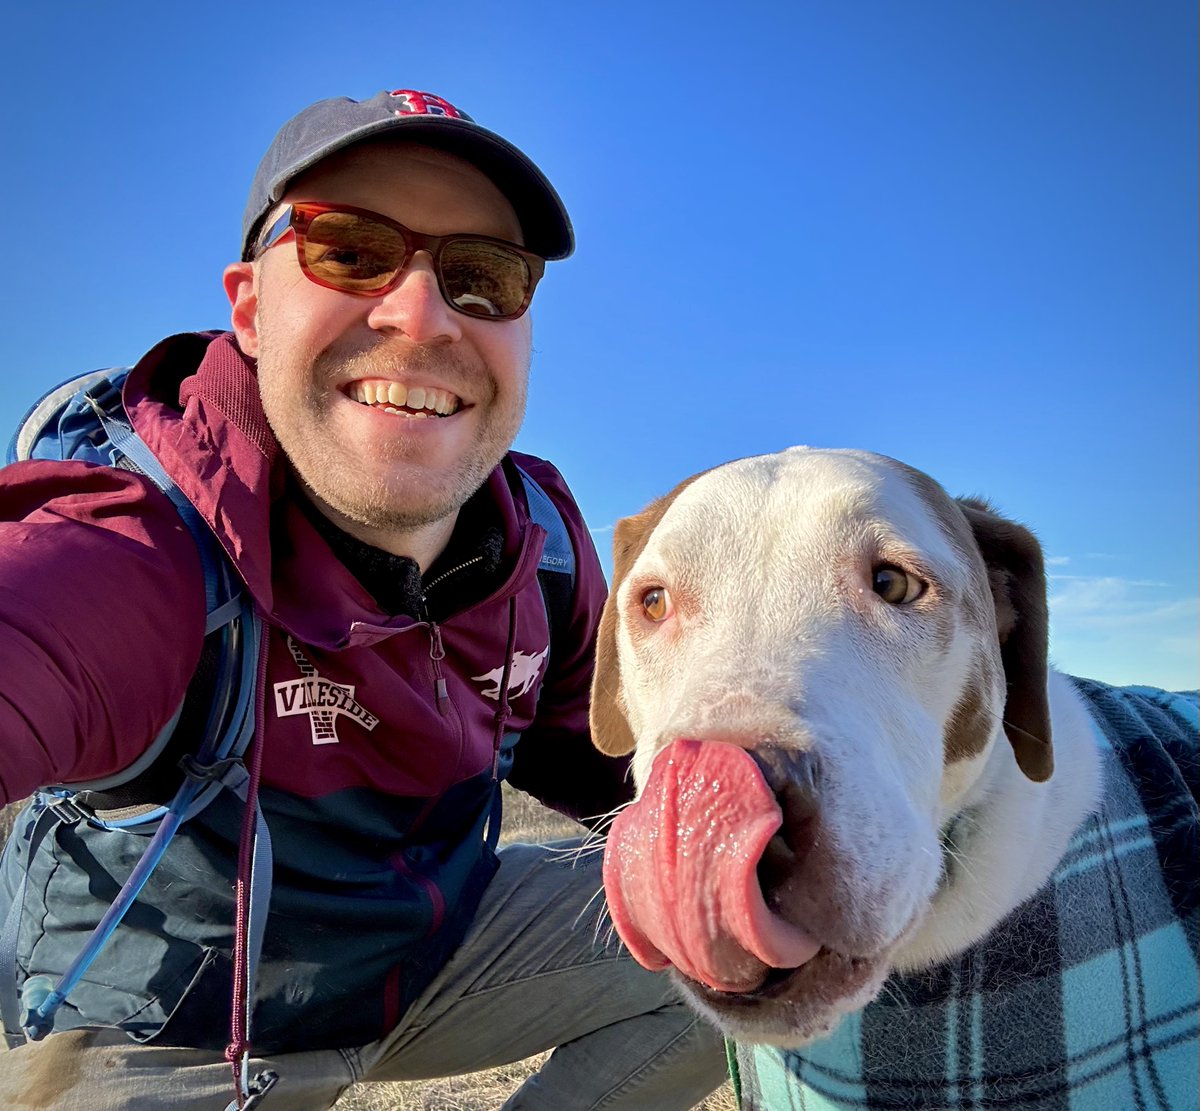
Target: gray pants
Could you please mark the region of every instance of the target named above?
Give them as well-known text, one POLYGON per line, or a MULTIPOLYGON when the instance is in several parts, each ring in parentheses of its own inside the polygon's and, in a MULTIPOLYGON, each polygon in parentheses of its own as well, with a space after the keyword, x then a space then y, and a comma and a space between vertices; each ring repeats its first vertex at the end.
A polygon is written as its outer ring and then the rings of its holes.
MULTIPOLYGON (((598 929, 601 882, 599 852, 575 862, 549 847, 516 844, 500 852, 500 868, 461 947, 396 1028, 382 1040, 358 1048, 280 1054, 251 1061, 251 1076, 266 1067, 279 1072, 279 1082, 262 1102, 263 1111, 316 1111, 329 1108, 355 1082, 412 1080, 451 1075, 509 1063, 557 1047, 544 1066, 503 1105, 512 1111, 688 1111, 726 1077, 721 1038, 680 1002, 667 976, 643 971, 608 934, 607 918, 598 929)), ((0 1055, 0 1108, 72 1111, 223 1111, 233 1094, 230 1066, 218 1055, 189 1049, 133 1043, 113 1029, 68 1031, 0 1055)))

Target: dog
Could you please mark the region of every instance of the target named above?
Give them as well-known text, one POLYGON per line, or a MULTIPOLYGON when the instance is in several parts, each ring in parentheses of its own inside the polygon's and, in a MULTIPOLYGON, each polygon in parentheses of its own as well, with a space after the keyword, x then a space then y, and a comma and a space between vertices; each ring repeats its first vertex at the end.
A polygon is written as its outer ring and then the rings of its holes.
POLYGON ((1041 548, 1033 533, 977 499, 952 499, 931 477, 887 457, 855 451, 796 448, 724 465, 690 479, 614 530, 613 587, 600 621, 592 696, 593 743, 610 755, 629 754, 638 797, 612 823, 605 848, 604 885, 613 924, 631 954, 649 969, 669 969, 690 1004, 736 1043, 733 1081, 744 1108, 871 1108, 1195 1109, 1197 1096, 1197 698, 1069 678, 1048 666, 1046 585, 1041 548))

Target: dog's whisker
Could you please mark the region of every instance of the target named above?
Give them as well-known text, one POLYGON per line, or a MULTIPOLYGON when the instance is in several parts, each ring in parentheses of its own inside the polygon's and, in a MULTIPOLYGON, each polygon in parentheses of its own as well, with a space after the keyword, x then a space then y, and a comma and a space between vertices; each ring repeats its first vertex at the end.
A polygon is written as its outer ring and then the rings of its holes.
POLYGON ((606 848, 608 833, 613 823, 623 810, 629 806, 631 802, 625 802, 605 813, 588 817, 583 820, 589 828, 582 838, 580 845, 560 851, 577 861, 587 855, 602 851, 606 848))
POLYGON ((969 878, 973 881, 977 881, 977 877, 971 868, 968 862, 968 857, 960 851, 952 848, 945 848, 945 855, 952 859, 958 868, 969 878))
POLYGON ((605 847, 605 843, 589 844, 585 842, 578 845, 547 848, 547 854, 573 866, 583 859, 603 851, 605 847))
POLYGON ((629 803, 624 803, 605 814, 590 817, 584 820, 592 825, 577 844, 550 848, 548 853, 575 864, 584 858, 603 851, 607 844, 607 832, 615 818, 629 803))
POLYGON ((605 898, 603 885, 601 886, 582 909, 576 919, 573 928, 577 928, 591 907, 595 904, 595 922, 593 930, 593 944, 605 953, 614 942, 618 949, 624 945, 618 935, 605 898))
POLYGON ((607 905, 603 898, 604 894, 604 886, 601 884, 596 891, 587 901, 581 909, 573 924, 572 929, 576 928, 592 906, 599 897, 601 900, 599 907, 601 914, 598 922, 602 920, 603 916, 607 911, 607 905))
POLYGON ((621 813, 631 805, 633 801, 625 801, 606 812, 583 819, 584 823, 590 828, 590 834, 595 834, 602 830, 607 830, 621 813))
POLYGON ((586 834, 582 840, 582 844, 590 848, 597 846, 602 846, 607 843, 608 825, 602 829, 600 828, 593 829, 586 834))
POLYGON ((617 951, 624 947, 624 943, 618 935, 614 924, 610 920, 603 944, 603 951, 607 951, 610 945, 615 945, 617 951))
POLYGON ((991 711, 990 716, 997 721, 1008 731, 1012 731, 1047 748, 1051 748, 1051 742, 1042 737, 1028 731, 1005 718, 1003 714, 991 711))

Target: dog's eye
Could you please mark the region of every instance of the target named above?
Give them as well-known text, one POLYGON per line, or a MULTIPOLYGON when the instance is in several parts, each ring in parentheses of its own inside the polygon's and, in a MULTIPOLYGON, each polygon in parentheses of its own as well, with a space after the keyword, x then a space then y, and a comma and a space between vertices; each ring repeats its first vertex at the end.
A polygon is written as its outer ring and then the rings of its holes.
POLYGON ((668 593, 664 587, 654 587, 644 593, 642 597, 642 606, 645 614, 652 621, 657 623, 666 619, 670 612, 670 602, 668 593))
POLYGON ((891 565, 884 565, 875 569, 872 582, 872 590, 886 602, 898 605, 913 602, 924 593, 925 583, 901 569, 891 565))

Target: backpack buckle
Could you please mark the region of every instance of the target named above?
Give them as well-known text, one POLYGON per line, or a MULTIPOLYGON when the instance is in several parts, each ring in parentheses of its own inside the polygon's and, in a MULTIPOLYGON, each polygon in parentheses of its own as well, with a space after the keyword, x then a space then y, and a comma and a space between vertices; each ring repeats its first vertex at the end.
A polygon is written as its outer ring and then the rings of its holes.
POLYGON ((237 795, 249 780, 249 773, 244 764, 239 758, 233 757, 217 760, 207 764, 200 762, 195 756, 188 754, 180 759, 179 766, 188 778, 203 783, 215 783, 228 788, 237 795))
POLYGON ((236 1097, 227 1106, 225 1111, 249 1111, 260 1106, 268 1092, 275 1086, 279 1079, 278 1073, 273 1070, 264 1070, 255 1076, 247 1086, 246 1095, 240 1098, 236 1097))
POLYGON ((121 403, 121 391, 106 377, 85 390, 82 396, 102 422, 111 419, 113 413, 118 411, 121 403))
POLYGON ((53 819, 63 824, 72 825, 82 821, 92 821, 93 815, 82 807, 70 795, 42 794, 45 805, 45 812, 53 819))

